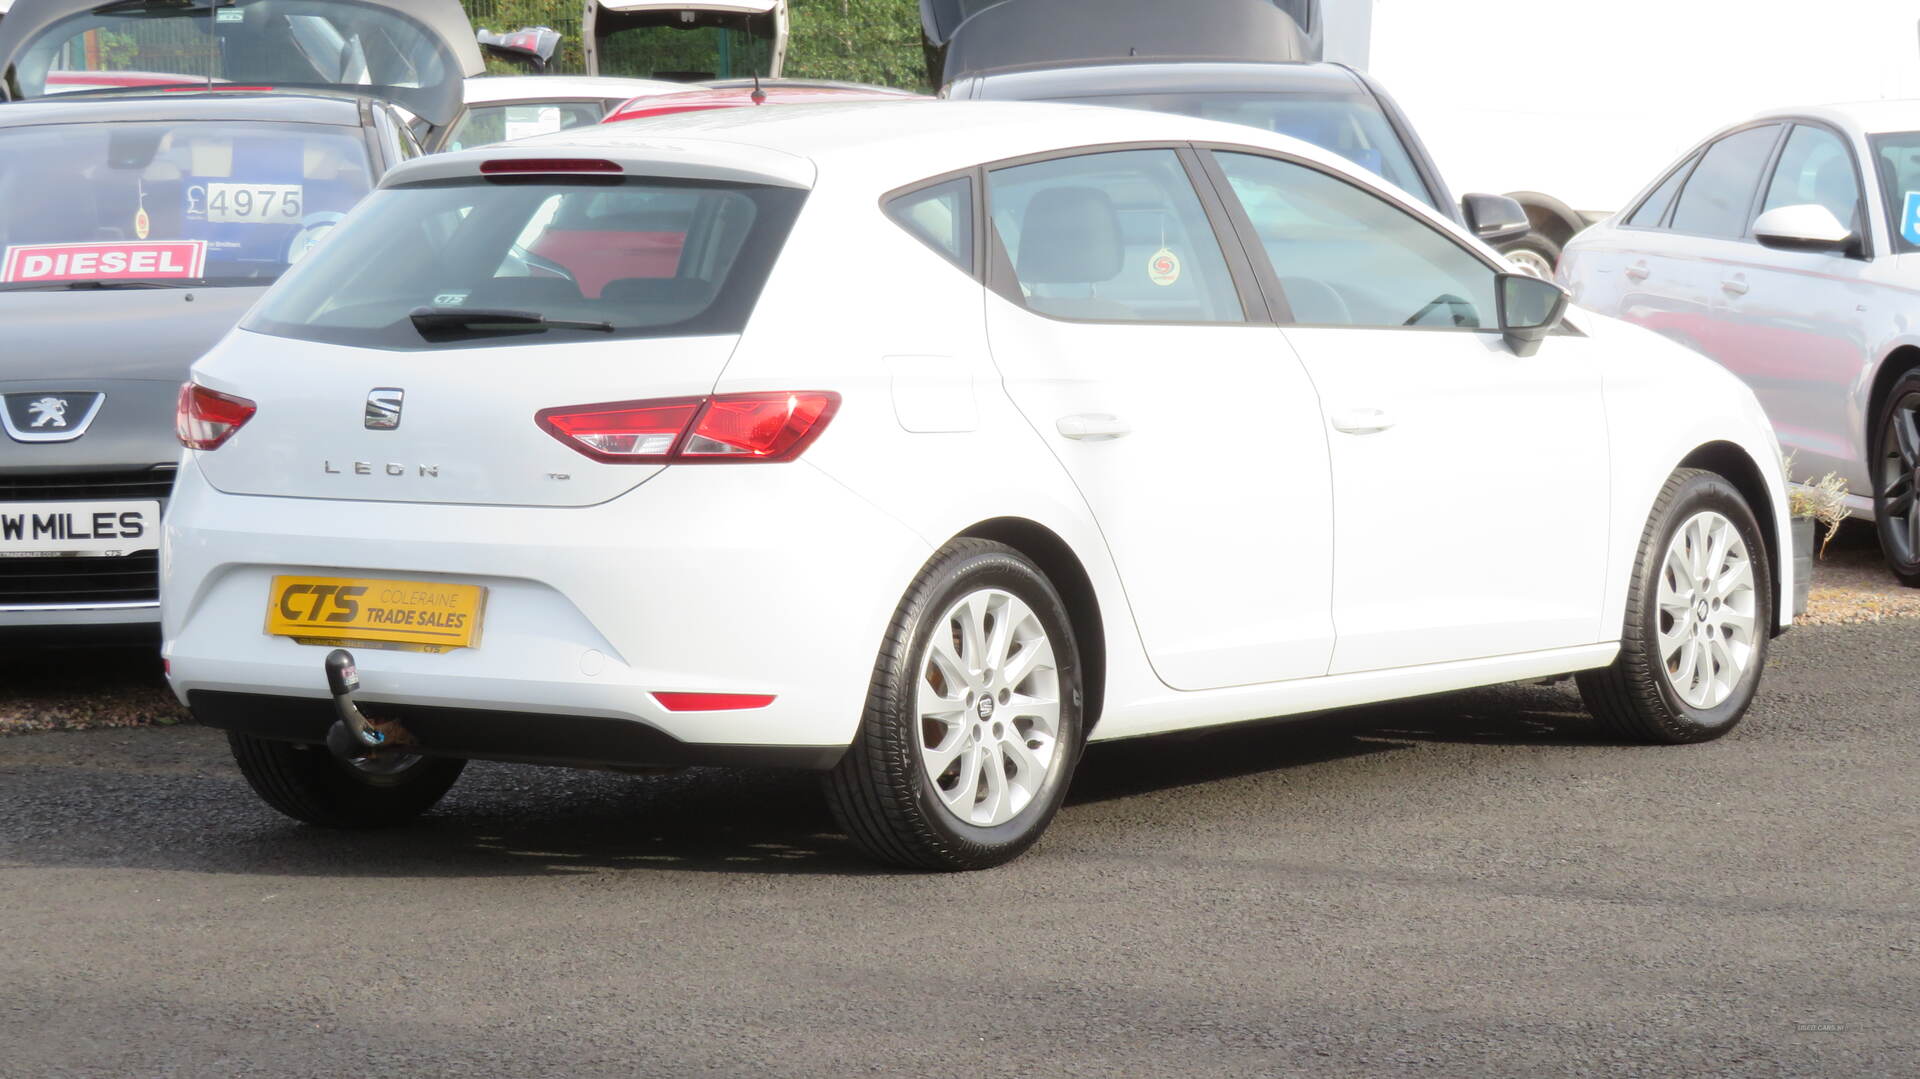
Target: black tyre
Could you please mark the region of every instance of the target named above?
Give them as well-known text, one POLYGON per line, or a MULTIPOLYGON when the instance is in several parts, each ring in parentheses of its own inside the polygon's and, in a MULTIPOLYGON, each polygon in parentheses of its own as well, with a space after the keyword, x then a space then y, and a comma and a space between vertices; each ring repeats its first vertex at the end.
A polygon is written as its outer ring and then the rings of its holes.
POLYGON ((229 731, 230 749, 245 778, 262 800, 285 815, 311 824, 339 828, 378 828, 404 824, 432 807, 445 795, 464 769, 465 760, 404 755, 360 765, 344 763, 323 747, 262 739, 229 731))
POLYGON ((1610 667, 1577 675, 1579 690, 1593 716, 1614 732, 1633 741, 1674 744, 1707 741, 1724 735, 1740 721, 1756 692, 1767 652, 1775 608, 1770 565, 1763 535, 1748 504, 1736 488, 1716 474, 1694 469, 1676 470, 1659 493, 1641 541, 1629 587, 1620 654, 1610 667))
POLYGON ((1519 267, 1522 271, 1545 280, 1553 280, 1556 266, 1562 249, 1561 245, 1539 230, 1534 229, 1518 239, 1505 243, 1499 250, 1519 267))
POLYGON ((999 866, 1025 852, 1051 821, 1065 794, 1082 746, 1080 662, 1072 629, 1059 594, 1034 564, 1009 546, 984 540, 960 539, 939 550, 907 590, 880 648, 858 734, 826 784, 831 809, 851 839, 869 855, 889 864, 918 869, 965 870, 999 866))
POLYGON ((1875 419, 1873 442, 1876 451, 1869 461, 1869 474, 1873 489, 1876 525, 1884 558, 1891 572, 1907 587, 1920 587, 1920 506, 1915 494, 1920 493, 1920 370, 1907 372, 1893 385, 1875 419))

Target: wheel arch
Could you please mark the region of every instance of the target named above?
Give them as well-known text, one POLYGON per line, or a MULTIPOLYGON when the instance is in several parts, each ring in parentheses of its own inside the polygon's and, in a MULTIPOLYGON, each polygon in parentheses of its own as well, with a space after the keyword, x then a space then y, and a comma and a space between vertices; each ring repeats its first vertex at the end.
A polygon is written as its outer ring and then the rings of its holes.
POLYGON ((1050 528, 1023 517, 1001 517, 981 521, 961 531, 960 536, 992 540, 1015 548, 1035 563, 1055 587, 1066 607, 1079 651, 1082 668, 1083 706, 1083 730, 1090 735, 1102 714, 1107 668, 1107 646, 1099 601, 1092 580, 1072 547, 1050 528))
POLYGON ((1519 203, 1534 228, 1562 247, 1586 227, 1586 221, 1578 212, 1560 200, 1544 193, 1531 191, 1507 192, 1507 196, 1519 203))
MULTIPOLYGON (((1862 464, 1872 460, 1877 451, 1873 443, 1878 415, 1894 383, 1908 372, 1920 368, 1920 346, 1904 344, 1890 351, 1880 362, 1874 373, 1861 432, 1864 448, 1862 464)), ((1871 469, 1869 469, 1869 484, 1873 482, 1871 469)))
POLYGON ((1733 442, 1717 441, 1698 446, 1676 467, 1701 469, 1719 475, 1735 486, 1748 503, 1760 525, 1768 556, 1771 593, 1773 597, 1775 615, 1770 632, 1775 637, 1782 631, 1778 613, 1783 602, 1791 602, 1782 592, 1782 559, 1792 555, 1780 549, 1781 523, 1777 518, 1765 472, 1745 449, 1733 442))

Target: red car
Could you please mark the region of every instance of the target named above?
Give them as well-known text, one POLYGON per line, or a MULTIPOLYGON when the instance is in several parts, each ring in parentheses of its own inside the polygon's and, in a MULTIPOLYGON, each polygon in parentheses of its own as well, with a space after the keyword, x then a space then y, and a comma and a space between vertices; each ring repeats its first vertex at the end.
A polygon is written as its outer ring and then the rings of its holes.
POLYGON ((862 84, 789 80, 735 80, 723 83, 711 83, 683 92, 635 97, 608 113, 601 122, 608 123, 686 112, 760 105, 810 104, 876 100, 902 100, 924 97, 912 92, 862 84))

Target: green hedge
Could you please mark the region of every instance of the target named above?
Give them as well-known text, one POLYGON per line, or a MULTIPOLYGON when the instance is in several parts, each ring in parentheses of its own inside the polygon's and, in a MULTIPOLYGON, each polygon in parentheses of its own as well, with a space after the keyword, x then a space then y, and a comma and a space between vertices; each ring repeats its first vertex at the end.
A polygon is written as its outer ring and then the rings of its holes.
MULTIPOLYGON (((847 80, 916 89, 927 89, 927 71, 916 0, 790 0, 791 37, 785 73, 792 77, 847 80)), ((579 30, 584 0, 462 0, 475 26, 504 31, 543 24, 560 32, 566 38, 553 70, 577 73, 584 70, 579 30)))

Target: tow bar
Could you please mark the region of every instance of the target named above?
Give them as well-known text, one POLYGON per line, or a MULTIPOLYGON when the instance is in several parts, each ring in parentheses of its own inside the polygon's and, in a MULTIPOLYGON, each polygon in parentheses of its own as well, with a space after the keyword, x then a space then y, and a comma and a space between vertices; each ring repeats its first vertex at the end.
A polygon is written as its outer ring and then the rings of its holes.
POLYGON ((398 722, 381 722, 370 719, 359 710, 351 695, 361 687, 353 655, 344 648, 331 650, 324 660, 326 678, 338 718, 329 728, 326 738, 327 747, 336 757, 349 762, 364 760, 381 752, 414 743, 412 736, 398 722))

